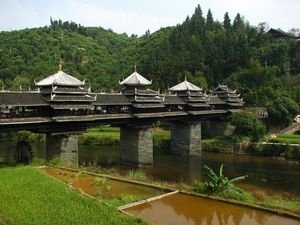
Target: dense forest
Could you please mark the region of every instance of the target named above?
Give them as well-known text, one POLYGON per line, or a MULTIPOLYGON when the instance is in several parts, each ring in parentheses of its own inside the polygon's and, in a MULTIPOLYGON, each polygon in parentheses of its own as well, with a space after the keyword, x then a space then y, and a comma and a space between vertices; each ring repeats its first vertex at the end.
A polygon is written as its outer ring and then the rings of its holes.
POLYGON ((57 71, 59 62, 63 62, 64 71, 80 79, 85 79, 94 91, 106 91, 119 89, 118 81, 132 73, 135 63, 139 72, 146 77, 153 80, 153 88, 165 90, 183 80, 185 76, 192 82, 207 90, 221 83, 237 89, 242 94, 247 105, 252 106, 267 106, 272 118, 276 120, 288 117, 287 122, 300 111, 299 107, 300 99, 300 40, 292 32, 281 38, 276 38, 269 34, 267 24, 263 23, 253 27, 238 14, 232 20, 226 12, 222 22, 214 20, 212 12, 209 10, 205 16, 198 4, 193 15, 177 26, 164 28, 151 34, 149 30, 141 37, 135 35, 118 34, 100 27, 84 27, 73 22, 64 22, 60 20, 50 20, 50 25, 40 28, 27 29, 0 33, 0 86, 5 89, 34 89, 34 80, 39 80, 57 71))

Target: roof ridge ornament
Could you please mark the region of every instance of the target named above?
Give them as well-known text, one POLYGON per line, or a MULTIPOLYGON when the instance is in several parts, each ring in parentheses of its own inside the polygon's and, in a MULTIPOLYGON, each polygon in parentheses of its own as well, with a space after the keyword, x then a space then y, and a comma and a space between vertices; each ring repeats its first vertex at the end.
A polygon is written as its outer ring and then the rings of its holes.
POLYGON ((62 72, 63 71, 62 68, 62 64, 61 60, 59 64, 59 68, 58 72, 62 72))

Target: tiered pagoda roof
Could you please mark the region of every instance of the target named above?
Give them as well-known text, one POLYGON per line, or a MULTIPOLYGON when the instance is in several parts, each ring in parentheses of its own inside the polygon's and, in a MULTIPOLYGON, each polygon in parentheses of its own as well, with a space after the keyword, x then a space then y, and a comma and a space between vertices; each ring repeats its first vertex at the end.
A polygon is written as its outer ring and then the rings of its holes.
POLYGON ((41 93, 47 102, 49 102, 50 106, 55 109, 72 109, 76 110, 81 109, 93 109, 94 107, 92 103, 96 101, 97 94, 92 94, 90 89, 85 87, 85 81, 81 81, 74 77, 62 71, 61 65, 58 72, 36 83, 36 86, 39 87, 41 93))
POLYGON ((139 87, 151 85, 152 83, 152 81, 150 81, 145 78, 137 72, 136 67, 135 65, 135 71, 129 76, 121 82, 118 83, 121 85, 135 87, 139 87))
POLYGON ((153 81, 150 81, 145 78, 136 71, 136 67, 135 66, 135 71, 121 82, 118 82, 124 87, 122 91, 123 95, 125 95, 132 104, 133 107, 136 108, 142 109, 149 108, 161 108, 165 106, 161 103, 164 101, 164 96, 163 96, 158 92, 160 91, 156 91, 149 89, 145 89, 145 87, 151 85, 153 81))
POLYGON ((195 108, 206 108, 210 107, 209 103, 210 97, 205 93, 203 93, 203 89, 191 83, 185 79, 184 81, 170 88, 169 89, 170 92, 182 98, 184 102, 185 102, 189 105, 188 106, 195 108))
POLYGON ((230 89, 227 85, 220 85, 219 83, 218 87, 217 87, 212 91, 212 95, 214 95, 221 99, 223 101, 228 105, 232 107, 240 107, 244 105, 243 99, 241 97, 240 99, 240 94, 237 94, 235 90, 230 89))

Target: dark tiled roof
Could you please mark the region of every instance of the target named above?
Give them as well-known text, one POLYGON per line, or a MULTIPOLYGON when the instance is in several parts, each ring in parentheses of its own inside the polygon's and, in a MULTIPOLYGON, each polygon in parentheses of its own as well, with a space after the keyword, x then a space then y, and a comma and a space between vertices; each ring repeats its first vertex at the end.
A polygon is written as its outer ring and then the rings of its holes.
POLYGON ((148 104, 144 103, 146 104, 133 104, 133 107, 138 108, 162 108, 165 106, 162 104, 148 104))
POLYGON ((94 106, 92 105, 88 105, 90 104, 85 105, 71 104, 73 105, 69 104, 62 104, 64 105, 56 104, 51 104, 50 106, 54 109, 89 109, 93 110, 94 108, 94 106))
POLYGON ((43 98, 40 92, 23 92, 19 91, 21 92, 0 92, 0 105, 20 106, 45 106, 49 104, 43 99, 43 98))
POLYGON ((189 114, 194 115, 205 115, 220 114, 225 114, 228 112, 225 110, 203 110, 199 111, 189 111, 188 110, 189 114))
POLYGON ((209 104, 201 103, 188 103, 189 106, 194 107, 210 107, 210 105, 209 104))
POLYGON ((135 96, 135 102, 161 102, 163 101, 163 97, 157 96, 135 96))
POLYGON ((123 95, 119 94, 104 94, 98 93, 97 96, 96 102, 93 103, 96 105, 130 105, 130 103, 127 98, 123 95))
POLYGON ((70 87, 56 87, 58 88, 54 88, 53 91, 55 93, 71 93, 69 94, 74 93, 88 93, 89 91, 88 89, 79 87, 78 88, 70 87))
POLYGON ((169 105, 175 104, 182 105, 186 104, 180 97, 173 95, 174 96, 170 95, 169 96, 167 95, 166 94, 164 104, 169 105))
POLYGON ((53 98, 48 100, 49 101, 53 102, 57 101, 64 102, 68 102, 73 101, 71 102, 83 101, 92 102, 90 101, 95 101, 94 95, 62 95, 56 94, 58 95, 53 95, 53 98))
POLYGON ((227 104, 225 102, 218 97, 216 96, 211 96, 210 99, 209 104, 215 105, 218 104, 227 104))
POLYGON ((152 96, 155 95, 159 95, 159 91, 157 91, 149 89, 143 90, 135 88, 136 89, 130 90, 127 89, 123 90, 123 94, 126 95, 148 95, 152 96))

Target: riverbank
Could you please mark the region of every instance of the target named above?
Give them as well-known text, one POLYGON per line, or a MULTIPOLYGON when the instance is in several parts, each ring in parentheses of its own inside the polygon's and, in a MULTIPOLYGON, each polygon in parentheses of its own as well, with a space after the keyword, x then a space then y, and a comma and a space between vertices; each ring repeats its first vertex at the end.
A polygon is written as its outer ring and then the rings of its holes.
MULTIPOLYGON (((247 154, 261 156, 271 156, 282 157, 286 159, 300 160, 300 135, 279 135, 276 137, 266 137, 266 142, 260 143, 252 143, 248 141, 240 141, 233 137, 229 137, 223 136, 212 138, 202 140, 202 151, 209 152, 229 153, 238 154, 247 154)), ((120 129, 116 127, 102 126, 101 127, 88 129, 88 131, 79 136, 79 144, 88 145, 111 145, 118 146, 120 143, 120 129)), ((154 148, 167 151, 170 147, 170 140, 171 136, 170 131, 159 128, 153 128, 153 142, 154 148)))
POLYGON ((22 167, 4 167, 0 168, 0 175, 1 179, 0 186, 0 224, 10 225, 14 224, 23 225, 31 225, 54 224, 58 225, 71 224, 99 224, 130 225, 145 224, 142 220, 124 216, 117 212, 116 208, 113 208, 94 200, 83 196, 79 193, 71 190, 65 184, 57 182, 46 175, 39 170, 29 166, 22 167))
POLYGON ((203 185, 203 182, 195 180, 193 183, 189 184, 182 182, 170 182, 154 180, 152 177, 148 177, 141 169, 131 170, 133 175, 130 175, 130 173, 125 174, 121 174, 113 170, 108 170, 104 168, 98 167, 84 167, 80 169, 88 173, 103 174, 116 177, 123 179, 127 179, 132 180, 139 181, 153 185, 164 187, 168 188, 172 190, 177 190, 189 193, 198 194, 209 197, 214 198, 221 199, 225 199, 225 201, 231 201, 253 205, 254 205, 279 211, 285 211, 290 212, 296 214, 300 216, 300 200, 291 199, 287 199, 279 196, 270 196, 266 195, 262 192, 256 191, 252 193, 242 190, 241 194, 237 195, 226 194, 211 194, 200 191, 201 192, 196 191, 198 185, 203 185))

